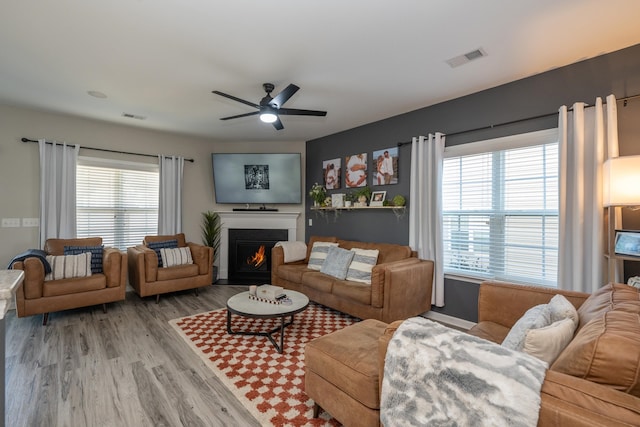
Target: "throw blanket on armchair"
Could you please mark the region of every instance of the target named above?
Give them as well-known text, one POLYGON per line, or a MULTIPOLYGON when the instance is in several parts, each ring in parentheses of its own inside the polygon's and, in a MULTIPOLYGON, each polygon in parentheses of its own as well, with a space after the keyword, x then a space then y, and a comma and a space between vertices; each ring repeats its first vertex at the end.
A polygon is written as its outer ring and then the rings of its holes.
POLYGON ((511 350, 491 342, 441 325, 420 317, 415 317, 404 321, 391 339, 386 355, 381 396, 381 421, 387 427, 425 425, 452 426, 536 426, 540 407, 540 392, 548 364, 527 354, 511 350))

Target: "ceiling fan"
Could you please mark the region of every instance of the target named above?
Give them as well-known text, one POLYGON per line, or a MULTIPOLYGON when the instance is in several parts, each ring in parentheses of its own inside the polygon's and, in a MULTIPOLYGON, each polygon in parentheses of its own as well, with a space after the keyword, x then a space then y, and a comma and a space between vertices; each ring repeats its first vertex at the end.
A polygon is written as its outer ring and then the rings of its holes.
POLYGON ((282 105, 294 95, 300 89, 296 85, 290 84, 275 97, 271 97, 271 93, 275 86, 271 83, 264 83, 263 87, 266 92, 266 96, 257 104, 236 97, 219 91, 212 91, 212 93, 225 97, 258 109, 258 111, 221 118, 220 120, 227 120, 255 115, 259 115, 261 120, 266 123, 272 123, 276 130, 280 130, 284 128, 278 115, 326 116, 327 112, 323 111, 300 109, 282 108, 282 105))

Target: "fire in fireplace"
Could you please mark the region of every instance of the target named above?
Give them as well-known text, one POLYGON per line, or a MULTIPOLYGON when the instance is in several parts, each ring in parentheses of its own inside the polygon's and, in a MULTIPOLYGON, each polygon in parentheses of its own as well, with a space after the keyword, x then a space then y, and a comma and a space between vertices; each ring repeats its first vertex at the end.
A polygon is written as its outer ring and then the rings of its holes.
POLYGON ((229 229, 229 239, 228 280, 245 284, 256 283, 269 283, 271 272, 271 250, 277 241, 286 241, 288 238, 288 230, 284 229, 229 229))

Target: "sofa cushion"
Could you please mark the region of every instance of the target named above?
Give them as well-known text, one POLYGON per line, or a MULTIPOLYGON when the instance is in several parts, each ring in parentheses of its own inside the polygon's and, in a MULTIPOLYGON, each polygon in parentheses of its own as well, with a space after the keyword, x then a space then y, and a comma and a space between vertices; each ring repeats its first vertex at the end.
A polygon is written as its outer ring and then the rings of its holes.
POLYGON ((551 324, 549 308, 547 304, 540 304, 529 309, 514 325, 505 339, 502 343, 503 346, 512 350, 522 351, 527 332, 532 329, 542 328, 551 324))
POLYGON ((46 256, 46 259, 49 263, 51 267, 51 272, 44 277, 45 281, 57 280, 91 276, 91 252, 85 252, 75 255, 50 255, 46 256))
POLYGON ((560 355, 552 366, 553 370, 607 386, 640 397, 640 315, 620 310, 614 310, 608 312, 584 325, 564 351, 560 355))
POLYGON ((80 254, 86 252, 91 252, 91 268, 92 274, 98 274, 103 272, 103 252, 104 248, 103 244, 98 246, 64 246, 64 255, 75 255, 80 254))
POLYGON ((301 283, 305 286, 328 294, 332 292, 333 284, 337 279, 331 276, 324 274, 320 272, 312 271, 303 274, 302 277, 301 283))
POLYGON ((525 337, 523 351, 551 365, 572 339, 577 325, 569 316, 542 328, 534 329, 528 331, 525 337))
POLYGON ((312 271, 308 269, 306 264, 283 264, 277 267, 277 273, 278 277, 285 280, 289 282, 298 283, 298 284, 302 282, 302 275, 307 272, 312 271))
POLYGON ((327 255, 320 269, 321 273, 327 274, 343 281, 347 275, 347 272, 355 254, 353 251, 348 250, 337 247, 329 247, 328 250, 327 255))
POLYGON ((508 334, 510 330, 510 328, 504 326, 494 322, 488 321, 484 321, 478 323, 471 328, 468 332, 470 334, 490 341, 498 344, 502 343, 508 334))
POLYGON ((606 313, 614 309, 626 311, 633 313, 640 314, 640 289, 635 288, 624 284, 613 284, 611 283, 600 288, 590 295, 588 299, 578 308, 578 313, 580 322, 577 330, 579 330, 592 320, 601 317, 606 313))
POLYGON ((356 282, 345 280, 336 280, 333 284, 332 293, 336 296, 348 300, 354 301, 362 304, 369 305, 371 304, 371 286, 363 283, 356 282))
POLYGON ((312 270, 320 271, 323 263, 326 258, 329 248, 333 246, 334 247, 339 245, 337 243, 327 242, 314 242, 309 257, 308 268, 312 270))
POLYGON ((193 264, 193 260, 191 255, 191 251, 189 247, 176 248, 160 248, 162 258, 164 267, 170 267, 180 265, 193 264))
POLYGON ((368 250, 359 248, 352 248, 351 250, 355 254, 351 263, 349 266, 346 278, 348 280, 367 284, 371 284, 372 269, 376 265, 379 254, 379 250, 373 249, 368 250))
POLYGON ((376 248, 379 252, 377 263, 384 263, 397 261, 411 257, 412 251, 410 247, 396 244, 386 243, 376 243, 342 240, 338 240, 339 246, 346 249, 357 248, 371 250, 376 248))
POLYGON ((157 267, 163 267, 163 263, 160 249, 165 248, 178 248, 178 241, 175 239, 171 240, 159 241, 147 242, 147 247, 155 251, 157 257, 158 263, 157 267))

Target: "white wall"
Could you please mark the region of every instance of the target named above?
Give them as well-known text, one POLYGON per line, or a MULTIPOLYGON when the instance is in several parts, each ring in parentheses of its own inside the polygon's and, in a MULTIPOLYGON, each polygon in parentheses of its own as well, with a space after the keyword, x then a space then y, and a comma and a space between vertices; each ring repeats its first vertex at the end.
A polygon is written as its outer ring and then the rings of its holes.
MULTIPOLYGON (((135 127, 4 105, 0 105, 0 218, 37 218, 39 214, 39 157, 37 144, 20 142, 21 138, 56 140, 83 146, 149 154, 179 155, 195 159, 194 163, 185 162, 184 180, 183 228, 188 241, 201 242, 200 232, 201 212, 209 210, 231 210, 232 205, 216 205, 213 190, 211 152, 300 152, 302 156, 302 180, 305 175, 305 142, 224 142, 164 132, 158 132, 135 127)), ((39 247, 38 228, 0 228, 0 269, 5 268, 13 256, 27 249, 39 247)), ((80 149, 80 155, 128 160, 154 162, 154 158, 106 153, 80 149)), ((304 205, 278 205, 279 211, 292 211, 301 212, 297 226, 297 235, 304 237, 304 205)))

